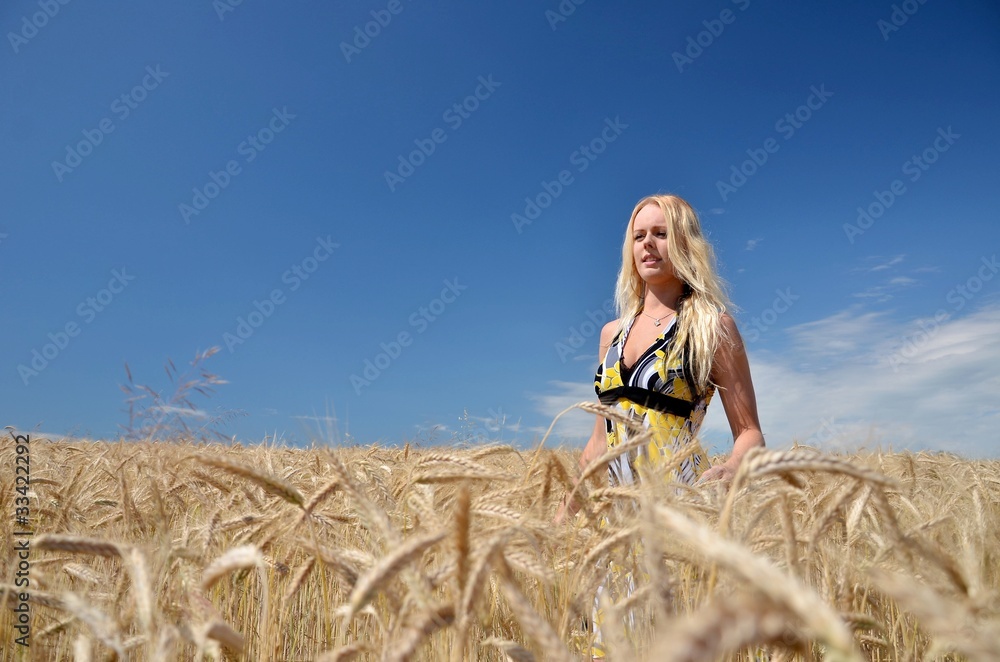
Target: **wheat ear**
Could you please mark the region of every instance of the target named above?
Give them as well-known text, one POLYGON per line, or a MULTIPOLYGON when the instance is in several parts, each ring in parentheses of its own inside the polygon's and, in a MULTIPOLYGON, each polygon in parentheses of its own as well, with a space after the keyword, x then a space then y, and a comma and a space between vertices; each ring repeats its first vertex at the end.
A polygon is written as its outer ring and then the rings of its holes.
POLYGON ((34 540, 32 548, 36 550, 61 551, 93 555, 105 557, 121 557, 121 547, 117 544, 103 540, 67 535, 43 534, 34 540))
POLYGON ((660 662, 698 662, 718 659, 735 654, 746 646, 770 643, 780 639, 785 631, 787 613, 769 601, 744 597, 731 597, 713 602, 687 617, 673 621, 659 637, 648 659, 660 662))
POLYGON ((511 662, 535 662, 535 656, 528 650, 516 642, 493 637, 483 641, 481 645, 487 645, 494 646, 500 649, 511 662))
POLYGON ((542 650, 544 659, 559 662, 570 662, 574 659, 552 627, 531 605, 514 580, 507 564, 502 555, 497 555, 496 563, 500 579, 501 589, 511 609, 525 633, 535 641, 542 650))
POLYGON ((455 605, 449 603, 426 609, 418 620, 405 629, 396 639, 395 643, 383 658, 387 662, 408 662, 422 641, 439 629, 454 622, 455 614, 455 605))
POLYGON ((382 558, 359 578, 352 591, 348 603, 347 617, 348 621, 366 604, 377 590, 399 572, 407 563, 420 556, 424 551, 444 538, 447 534, 443 531, 420 537, 411 537, 396 549, 382 558))
POLYGON ((197 456, 196 458, 200 463, 220 469, 249 480, 262 488, 265 492, 281 498, 302 508, 305 504, 304 498, 297 488, 281 478, 262 472, 242 464, 234 462, 224 458, 205 456, 197 456))
POLYGON ((766 560, 755 555, 746 547, 723 537, 706 526, 699 524, 668 508, 661 505, 655 507, 655 519, 693 546, 697 551, 700 559, 720 564, 753 585, 778 605, 784 605, 801 619, 814 634, 829 646, 828 659, 857 661, 861 660, 849 631, 835 612, 817 595, 793 576, 782 572, 766 560))

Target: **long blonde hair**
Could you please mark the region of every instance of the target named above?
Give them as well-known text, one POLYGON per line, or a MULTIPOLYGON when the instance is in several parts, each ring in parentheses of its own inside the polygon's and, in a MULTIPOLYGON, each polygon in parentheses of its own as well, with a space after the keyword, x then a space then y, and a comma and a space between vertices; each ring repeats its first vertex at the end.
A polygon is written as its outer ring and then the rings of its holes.
POLYGON ((640 210, 650 204, 657 204, 662 211, 668 230, 667 242, 669 259, 676 275, 685 284, 684 292, 678 302, 676 336, 666 361, 669 365, 680 358, 699 393, 703 393, 709 385, 713 358, 719 343, 727 338, 720 318, 732 305, 724 289, 725 285, 716 272, 714 251, 703 235, 697 214, 685 200, 675 195, 651 195, 640 200, 634 208, 626 229, 622 250, 622 264, 618 275, 615 293, 615 306, 620 319, 618 331, 622 332, 643 306, 645 284, 639 275, 634 261, 633 244, 633 228, 635 219, 640 210))

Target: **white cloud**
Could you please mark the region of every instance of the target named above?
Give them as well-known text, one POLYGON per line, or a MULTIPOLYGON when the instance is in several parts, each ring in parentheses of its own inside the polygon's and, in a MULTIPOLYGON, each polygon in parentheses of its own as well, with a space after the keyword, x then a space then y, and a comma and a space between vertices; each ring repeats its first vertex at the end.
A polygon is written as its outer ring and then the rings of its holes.
MULTIPOLYGON (((882 262, 868 269, 868 271, 879 271, 889 269, 889 268, 898 264, 904 260, 905 255, 897 255, 884 262, 882 262)), ((872 256, 868 259, 881 259, 877 256, 872 256)))
MULTIPOLYGON (((784 351, 750 351, 750 361, 762 427, 769 447, 784 448, 796 441, 827 450, 849 450, 862 448, 947 450, 971 457, 998 456, 1000 421, 1000 304, 992 303, 962 317, 898 321, 883 312, 861 312, 855 308, 783 330, 789 341, 784 351)), ((575 402, 596 400, 593 385, 551 381, 549 393, 529 395, 548 420, 575 402)), ((726 452, 731 444, 731 433, 720 398, 716 393, 701 432, 714 451, 726 452)), ((560 419, 553 434, 563 431, 582 445, 592 432, 595 416, 577 411, 560 419)))
MULTIPOLYGON (((947 450, 971 456, 996 455, 997 430, 1000 425, 1000 375, 995 368, 1000 365, 1000 306, 992 305, 962 318, 925 326, 927 333, 914 321, 902 323, 890 321, 885 314, 870 313, 856 316, 854 325, 844 311, 817 322, 792 327, 785 332, 792 338, 789 351, 782 353, 751 353, 750 358, 762 426, 769 444, 780 448, 815 435, 839 448, 880 445, 884 447, 947 450), (816 435, 823 421, 833 421, 832 434, 816 435), (912 359, 899 353, 900 346, 911 347, 912 359), (843 347, 843 353, 830 351, 835 347, 843 347)), ((705 422, 705 430, 729 433, 722 408, 711 408, 705 422)))
POLYGON ((209 418, 209 414, 203 410, 186 408, 169 405, 150 406, 148 411, 158 411, 164 414, 170 415, 172 414, 181 417, 200 419, 205 419, 209 418))
POLYGON ((747 241, 745 248, 745 250, 749 251, 753 251, 756 247, 762 240, 764 238, 755 238, 747 241))
POLYGON ((854 298, 870 299, 874 299, 881 303, 890 300, 896 292, 905 287, 916 284, 918 280, 904 276, 896 276, 881 284, 874 285, 867 287, 864 291, 852 294, 854 298))
MULTIPOLYGON (((535 404, 536 409, 544 419, 550 422, 566 409, 580 402, 597 402, 593 380, 588 384, 553 380, 548 382, 551 390, 545 393, 529 393, 525 395, 535 404)), ((554 446, 563 443, 578 446, 584 445, 592 434, 596 419, 596 415, 575 409, 564 414, 556 421, 546 446, 554 446)), ((549 430, 547 426, 526 428, 528 432, 542 436, 549 430)))

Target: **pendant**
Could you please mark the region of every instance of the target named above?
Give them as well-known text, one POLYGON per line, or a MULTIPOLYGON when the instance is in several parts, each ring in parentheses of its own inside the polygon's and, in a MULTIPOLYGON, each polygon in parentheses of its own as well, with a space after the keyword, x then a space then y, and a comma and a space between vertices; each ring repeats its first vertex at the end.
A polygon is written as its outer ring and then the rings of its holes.
POLYGON ((659 319, 655 319, 654 322, 654 326, 658 327, 660 324, 660 323, 659 319))

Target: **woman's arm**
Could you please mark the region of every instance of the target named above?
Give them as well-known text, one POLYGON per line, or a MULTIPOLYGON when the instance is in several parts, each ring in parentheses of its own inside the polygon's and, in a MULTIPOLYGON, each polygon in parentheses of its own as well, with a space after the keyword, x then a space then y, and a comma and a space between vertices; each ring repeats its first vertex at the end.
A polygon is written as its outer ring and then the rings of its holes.
POLYGON ((745 453, 750 449, 765 444, 758 417, 756 401, 746 350, 734 320, 729 314, 723 314, 721 321, 729 338, 721 341, 714 357, 712 379, 719 388, 720 396, 734 437, 734 449, 728 460, 705 471, 701 477, 700 482, 715 480, 731 481, 745 453))

